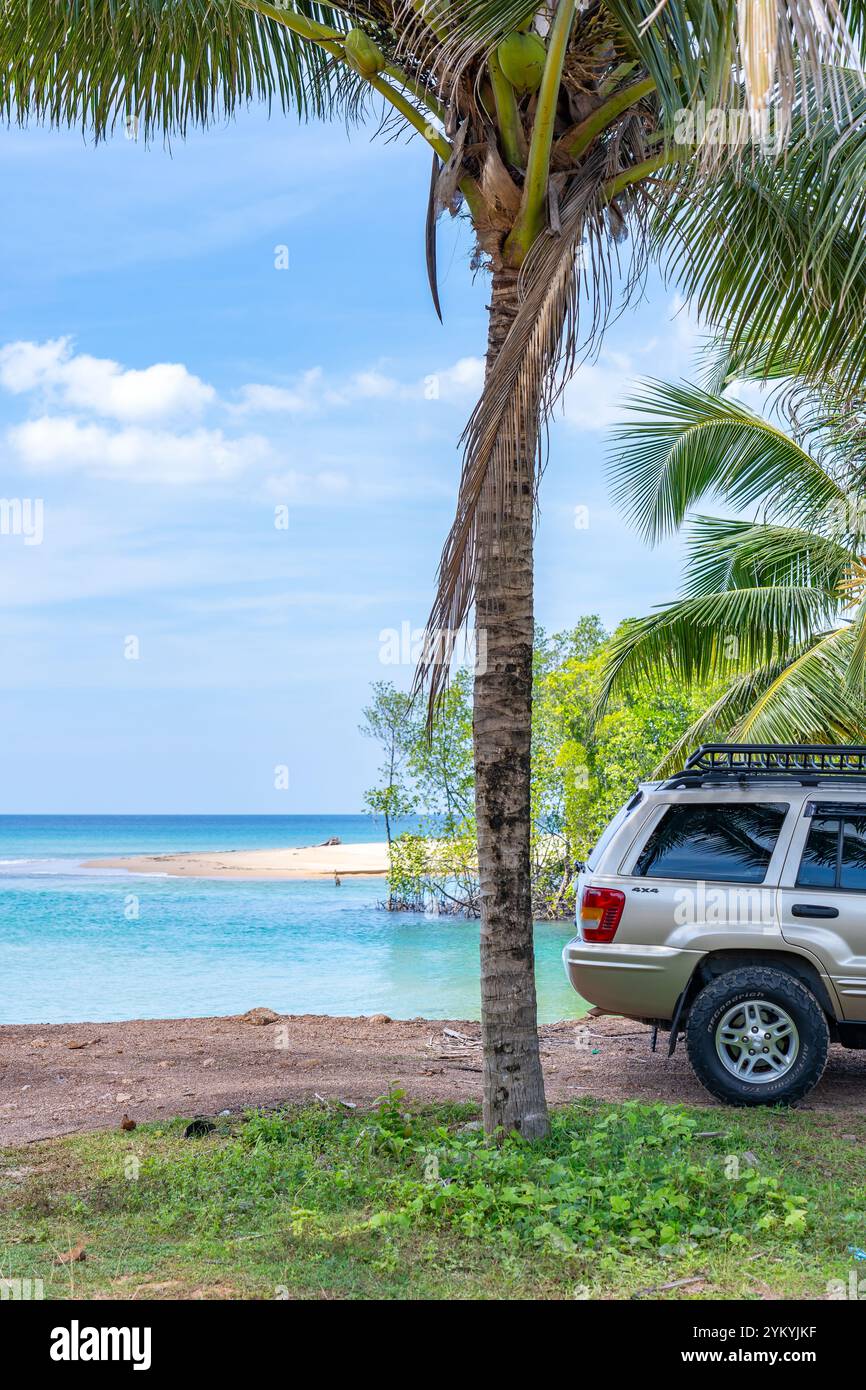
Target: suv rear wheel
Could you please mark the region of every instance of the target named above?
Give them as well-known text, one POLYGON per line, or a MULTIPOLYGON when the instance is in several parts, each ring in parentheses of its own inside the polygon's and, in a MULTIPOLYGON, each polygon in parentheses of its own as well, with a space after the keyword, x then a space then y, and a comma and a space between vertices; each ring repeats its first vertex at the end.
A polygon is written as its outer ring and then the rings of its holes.
POLYGON ((686 1031, 687 1050, 693 1069, 705 1088, 726 1103, 744 1106, 795 1102, 805 1096, 819 1080, 826 1065, 829 1043, 827 1020, 817 999, 801 981, 784 970, 758 966, 735 969, 712 980, 698 994, 690 1010, 686 1031))

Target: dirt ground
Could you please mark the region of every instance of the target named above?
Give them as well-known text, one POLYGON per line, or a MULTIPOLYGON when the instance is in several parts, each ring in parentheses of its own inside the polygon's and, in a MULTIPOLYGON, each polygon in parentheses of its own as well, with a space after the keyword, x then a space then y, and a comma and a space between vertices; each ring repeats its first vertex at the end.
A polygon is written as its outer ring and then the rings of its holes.
MULTIPOLYGON (((237 1017, 0 1027, 0 1145, 11 1146, 52 1136, 116 1126, 125 1113, 138 1122, 178 1116, 210 1115, 315 1098, 364 1106, 396 1083, 418 1100, 479 1100, 481 1091, 479 1024, 463 1022, 288 1015, 257 1024, 248 1015, 237 1017)), ((543 1026, 540 1031, 548 1098, 554 1105, 581 1097, 713 1103, 691 1074, 682 1044, 668 1060, 666 1036, 660 1035, 658 1053, 650 1053, 650 1028, 617 1017, 591 1017, 543 1026)), ((833 1048, 824 1078, 803 1108, 866 1113, 866 1053, 833 1048)))

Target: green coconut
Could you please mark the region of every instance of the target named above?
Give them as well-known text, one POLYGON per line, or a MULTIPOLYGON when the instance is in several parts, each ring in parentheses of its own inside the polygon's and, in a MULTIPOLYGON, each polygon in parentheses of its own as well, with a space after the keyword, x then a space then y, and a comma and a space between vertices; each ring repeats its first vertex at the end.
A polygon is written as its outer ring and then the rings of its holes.
POLYGON ((381 72, 385 65, 383 54, 373 39, 363 29, 353 28, 346 35, 344 42, 344 49, 347 61, 352 68, 364 77, 370 78, 381 72))
POLYGON ((515 31, 505 36, 497 48, 497 55, 503 72, 510 83, 521 94, 535 92, 541 84, 546 58, 546 50, 543 42, 537 34, 515 31))

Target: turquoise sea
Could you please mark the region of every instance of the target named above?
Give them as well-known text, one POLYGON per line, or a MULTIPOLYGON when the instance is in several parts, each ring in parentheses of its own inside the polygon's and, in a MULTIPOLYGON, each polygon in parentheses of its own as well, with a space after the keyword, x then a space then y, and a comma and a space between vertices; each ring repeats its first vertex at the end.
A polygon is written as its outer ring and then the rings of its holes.
MULTIPOLYGON (((0 1023, 40 1023, 227 1014, 263 1004, 280 1012, 343 1015, 384 1012, 394 1017, 479 1017, 478 923, 413 914, 390 914, 379 907, 385 885, 379 880, 344 880, 339 888, 329 881, 251 882, 182 879, 82 868, 85 859, 137 853, 305 846, 338 835, 346 843, 383 839, 382 828, 366 816, 6 816, 0 816, 0 1023)), ((565 981, 559 953, 573 931, 563 923, 537 925, 536 944, 540 1019, 547 1021, 578 1016, 584 1007, 565 981)))

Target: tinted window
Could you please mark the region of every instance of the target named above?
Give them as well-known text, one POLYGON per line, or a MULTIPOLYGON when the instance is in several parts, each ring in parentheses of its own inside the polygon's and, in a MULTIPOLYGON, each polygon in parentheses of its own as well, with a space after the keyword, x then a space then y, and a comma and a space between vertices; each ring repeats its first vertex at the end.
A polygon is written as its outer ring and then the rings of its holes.
POLYGON ((838 888, 866 891, 866 812, 858 808, 849 814, 837 807, 833 814, 817 813, 813 816, 797 879, 798 885, 826 888, 838 888))
POLYGON ((834 887, 836 883, 838 844, 840 820, 836 817, 815 815, 813 818, 800 866, 797 881, 799 886, 834 887))
POLYGON ((721 804, 683 804, 669 807, 651 835, 638 860, 634 872, 642 876, 755 883, 762 882, 788 808, 787 803, 719 805, 721 804))
POLYGON ((843 825, 840 887, 845 888, 862 890, 866 889, 866 815, 859 814, 855 816, 845 818, 843 825))

